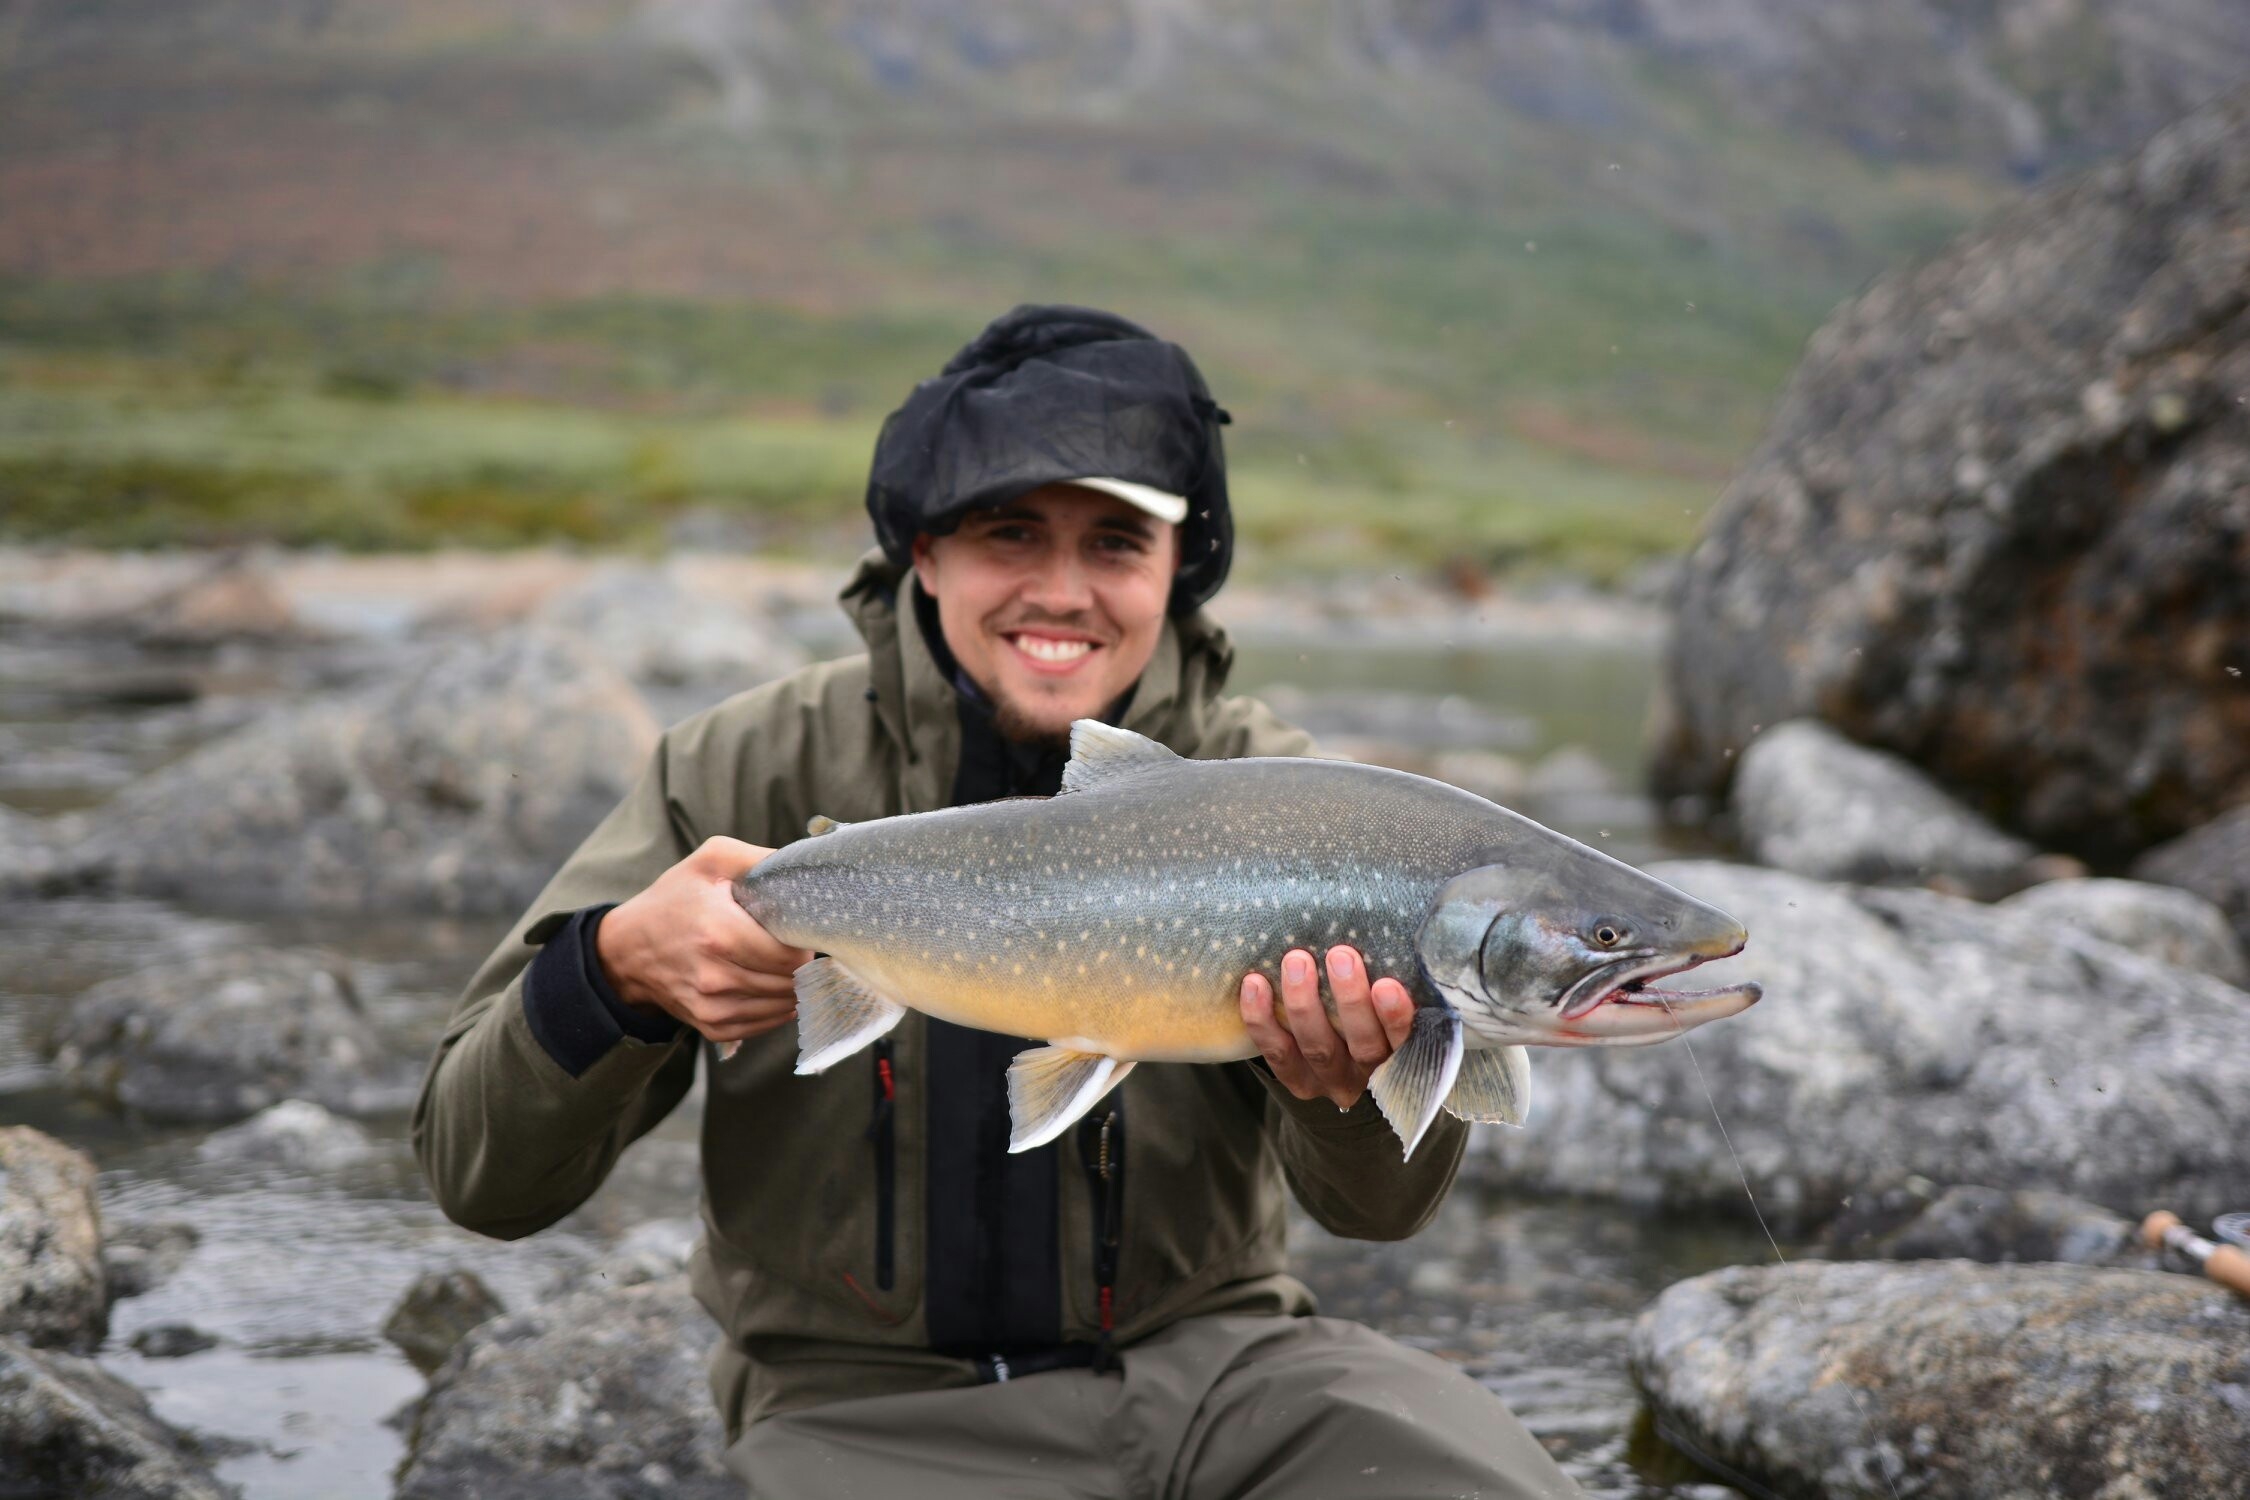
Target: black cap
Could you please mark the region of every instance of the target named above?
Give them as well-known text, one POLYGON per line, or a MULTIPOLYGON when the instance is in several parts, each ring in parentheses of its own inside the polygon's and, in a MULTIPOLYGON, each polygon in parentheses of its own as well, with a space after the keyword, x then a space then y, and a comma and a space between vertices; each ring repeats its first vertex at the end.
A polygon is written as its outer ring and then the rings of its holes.
POLYGON ((1185 350, 1114 314, 1068 305, 1022 305, 991 323, 885 421, 875 448, 866 501, 879 543, 893 563, 908 565, 915 535, 949 533, 968 510, 1000 506, 1045 485, 1090 477, 1123 480, 1187 498, 1189 508, 1179 532, 1181 562, 1168 607, 1176 614, 1193 610, 1215 594, 1230 568, 1233 534, 1219 427, 1229 421, 1185 350))

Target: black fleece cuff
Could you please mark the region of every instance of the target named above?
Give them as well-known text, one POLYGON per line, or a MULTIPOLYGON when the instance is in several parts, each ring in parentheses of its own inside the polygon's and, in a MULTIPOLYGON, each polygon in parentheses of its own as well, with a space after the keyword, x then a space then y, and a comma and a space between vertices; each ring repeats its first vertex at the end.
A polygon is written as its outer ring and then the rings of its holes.
POLYGON ((599 923, 615 903, 581 909, 550 937, 526 969, 523 986, 524 1015, 535 1040, 573 1079, 580 1076, 625 1037, 653 1045, 674 1041, 683 1027, 672 1017, 625 1005, 602 972, 595 944, 599 923))

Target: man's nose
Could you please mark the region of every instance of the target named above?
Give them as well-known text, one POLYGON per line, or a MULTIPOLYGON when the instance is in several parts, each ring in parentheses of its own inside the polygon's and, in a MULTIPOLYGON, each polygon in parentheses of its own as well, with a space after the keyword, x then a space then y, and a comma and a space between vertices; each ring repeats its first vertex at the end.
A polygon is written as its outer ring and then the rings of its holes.
POLYGON ((1057 548, 1049 552, 1035 569, 1024 590, 1025 601, 1044 610, 1059 614, 1069 614, 1089 609, 1092 604, 1092 592, 1086 571, 1073 549, 1057 548))

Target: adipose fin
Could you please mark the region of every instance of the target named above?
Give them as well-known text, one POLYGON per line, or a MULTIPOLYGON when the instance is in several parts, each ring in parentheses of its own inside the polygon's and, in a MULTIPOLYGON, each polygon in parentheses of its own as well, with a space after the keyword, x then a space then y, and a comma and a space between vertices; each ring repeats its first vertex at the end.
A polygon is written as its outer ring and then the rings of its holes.
POLYGON ((1007 1079, 1012 1123, 1009 1151, 1015 1153, 1035 1148, 1057 1137, 1130 1073, 1135 1062, 1050 1044, 1020 1052, 1009 1066, 1007 1079))

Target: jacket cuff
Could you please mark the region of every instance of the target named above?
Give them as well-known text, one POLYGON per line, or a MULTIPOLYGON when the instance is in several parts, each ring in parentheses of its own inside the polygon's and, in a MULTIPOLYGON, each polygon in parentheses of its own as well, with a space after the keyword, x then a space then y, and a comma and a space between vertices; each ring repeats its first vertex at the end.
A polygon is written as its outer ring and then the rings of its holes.
POLYGON ((1264 1058, 1249 1059, 1249 1066, 1273 1100, 1293 1123, 1320 1135, 1352 1137, 1375 1131, 1389 1131, 1390 1127, 1375 1101, 1372 1090, 1365 1091, 1351 1110, 1340 1110, 1327 1098, 1301 1099, 1279 1082, 1264 1058))
POLYGON ((563 1071, 577 1079, 624 1038, 650 1044, 668 1044, 684 1029, 674 1017, 629 1006, 618 997, 602 971, 595 942, 600 922, 613 903, 575 911, 551 934, 525 972, 522 990, 525 1019, 534 1038, 563 1071))

